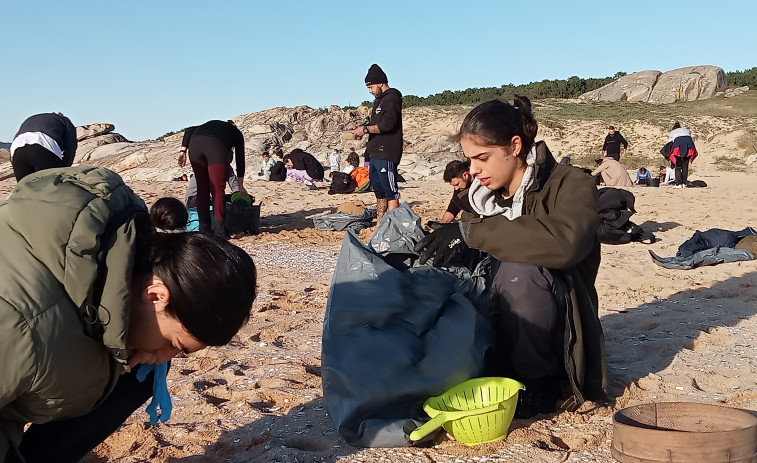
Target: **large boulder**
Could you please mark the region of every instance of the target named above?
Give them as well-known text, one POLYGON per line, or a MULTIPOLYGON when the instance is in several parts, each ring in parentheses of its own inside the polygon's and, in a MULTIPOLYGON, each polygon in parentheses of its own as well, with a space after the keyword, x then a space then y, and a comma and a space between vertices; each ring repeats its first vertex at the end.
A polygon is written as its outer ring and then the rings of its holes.
POLYGON ((76 132, 77 140, 80 141, 91 138, 110 133, 115 129, 115 125, 108 123, 95 123, 91 124, 82 126, 76 126, 76 132))
POLYGON ((690 101, 710 98, 715 94, 717 89, 728 85, 727 78, 722 68, 715 66, 693 66, 665 72, 661 75, 653 89, 648 101, 652 103, 670 103, 678 101, 690 101))
POLYGON ((615 81, 600 88, 583 94, 580 98, 592 101, 619 101, 642 102, 648 101, 650 95, 659 77, 663 73, 653 70, 647 70, 638 72, 624 76, 615 81))
POLYGON ((715 66, 704 65, 677 69, 661 73, 653 70, 643 71, 624 76, 598 89, 583 94, 579 97, 584 100, 595 101, 620 101, 662 103, 670 103, 678 101, 690 101, 710 98, 715 95, 717 89, 728 85, 727 78, 722 68, 715 66))

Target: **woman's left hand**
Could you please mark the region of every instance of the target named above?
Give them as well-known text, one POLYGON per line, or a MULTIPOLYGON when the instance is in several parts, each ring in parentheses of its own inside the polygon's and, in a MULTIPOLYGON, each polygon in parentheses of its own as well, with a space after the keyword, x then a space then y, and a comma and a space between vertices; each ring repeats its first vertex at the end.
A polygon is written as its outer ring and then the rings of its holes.
POLYGON ((448 264, 468 247, 462 235, 459 224, 455 223, 451 223, 443 225, 425 237, 415 245, 414 251, 419 253, 420 258, 419 263, 424 264, 432 257, 434 257, 433 266, 444 266, 448 264))

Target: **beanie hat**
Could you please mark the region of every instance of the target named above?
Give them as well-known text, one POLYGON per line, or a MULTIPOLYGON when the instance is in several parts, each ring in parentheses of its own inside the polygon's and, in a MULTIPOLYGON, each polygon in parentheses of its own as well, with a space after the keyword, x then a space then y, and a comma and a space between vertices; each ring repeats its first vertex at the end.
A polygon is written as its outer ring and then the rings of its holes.
POLYGON ((366 85, 376 84, 383 83, 388 83, 388 78, 384 72, 377 64, 373 64, 370 68, 365 78, 366 85))

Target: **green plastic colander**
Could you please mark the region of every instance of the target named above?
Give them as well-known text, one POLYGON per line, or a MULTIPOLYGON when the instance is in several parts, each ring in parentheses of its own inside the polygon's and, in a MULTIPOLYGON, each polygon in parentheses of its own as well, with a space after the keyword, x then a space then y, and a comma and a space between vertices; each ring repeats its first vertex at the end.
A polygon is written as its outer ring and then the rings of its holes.
POLYGON ((505 438, 514 415, 519 391, 525 389, 524 384, 509 378, 491 377, 469 379, 451 388, 441 395, 427 399, 424 404, 424 410, 432 419, 413 431, 409 436, 412 441, 418 441, 441 426, 458 441, 470 446, 500 440, 505 438))

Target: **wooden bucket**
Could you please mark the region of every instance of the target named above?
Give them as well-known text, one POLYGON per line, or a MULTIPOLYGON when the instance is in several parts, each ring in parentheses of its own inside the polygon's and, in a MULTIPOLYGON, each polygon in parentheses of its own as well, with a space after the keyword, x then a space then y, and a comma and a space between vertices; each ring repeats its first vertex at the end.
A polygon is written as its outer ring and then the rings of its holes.
POLYGON ((612 456, 621 463, 681 463, 685 462, 728 463, 757 463, 757 416, 741 409, 698 403, 670 402, 638 405, 618 411, 613 417, 612 456))

